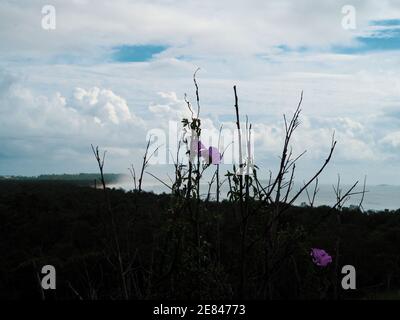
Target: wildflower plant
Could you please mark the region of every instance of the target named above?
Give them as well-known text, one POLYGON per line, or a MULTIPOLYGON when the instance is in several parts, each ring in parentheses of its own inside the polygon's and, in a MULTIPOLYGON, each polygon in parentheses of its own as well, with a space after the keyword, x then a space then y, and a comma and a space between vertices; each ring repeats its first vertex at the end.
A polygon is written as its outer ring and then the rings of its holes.
POLYGON ((325 250, 316 248, 312 248, 311 251, 310 255, 311 255, 313 263, 318 266, 321 267, 327 267, 331 262, 332 264, 332 258, 325 250))
MULTIPOLYGON (((310 250, 306 238, 310 236, 301 225, 292 225, 287 221, 294 203, 303 192, 307 192, 312 207, 318 188, 318 178, 330 161, 336 146, 336 141, 333 134, 327 157, 321 166, 299 189, 295 190, 294 181, 298 162, 305 152, 294 155, 292 145, 292 137, 300 124, 299 120, 303 98, 303 92, 297 107, 291 119, 284 118, 285 133, 278 169, 275 173, 268 171, 266 185, 260 177, 267 174, 255 164, 251 142, 252 136, 252 125, 247 117, 244 125, 241 124, 237 87, 233 87, 234 98, 233 109, 236 115, 237 145, 239 161, 220 179, 220 167, 226 150, 220 150, 220 136, 216 147, 202 140, 202 129, 199 87, 196 78, 198 68, 193 76, 196 101, 194 107, 185 94, 185 102, 191 116, 181 119, 182 135, 178 143, 178 149, 174 157, 174 177, 170 184, 148 172, 147 173, 166 186, 171 192, 164 214, 165 222, 160 228, 160 235, 153 240, 152 257, 143 268, 146 274, 142 291, 147 291, 147 297, 158 297, 156 292, 167 292, 171 297, 185 299, 189 297, 202 299, 223 298, 244 298, 273 299, 278 296, 282 280, 283 270, 294 270, 299 288, 303 282, 298 265, 304 258, 303 252, 310 250), (200 187, 206 170, 214 170, 211 179, 208 183, 208 191, 206 197, 202 197, 200 187), (223 234, 227 225, 231 226, 229 241, 234 244, 229 250, 225 246, 223 234), (220 198, 221 186, 225 182, 229 185, 225 200, 221 203, 220 198), (216 187, 216 201, 211 201, 210 194, 214 183, 216 187), (228 208, 232 220, 228 221, 221 208, 228 208), (314 194, 310 196, 307 189, 315 183, 314 194), (187 157, 184 161, 179 156, 183 147, 187 157), (224 263, 229 256, 229 264, 224 263), (235 274, 234 279, 227 276, 235 274)), ((322 249, 313 248, 311 254, 313 263, 323 270, 332 263, 332 257, 322 249)), ((152 154, 148 155, 146 151, 138 183, 140 191, 144 171, 152 154)), ((128 276, 122 260, 121 275, 122 280, 135 279, 136 274, 128 276)), ((339 205, 350 195, 355 194, 352 188, 342 194, 338 201, 339 205)), ((131 294, 127 288, 133 284, 122 282, 126 298, 131 294)), ((137 180, 133 166, 130 170, 136 187, 137 180)), ((324 221, 325 216, 315 221, 315 228, 324 221)), ((335 213, 337 204, 331 208, 335 213)), ((130 255, 121 253, 122 258, 130 255)))

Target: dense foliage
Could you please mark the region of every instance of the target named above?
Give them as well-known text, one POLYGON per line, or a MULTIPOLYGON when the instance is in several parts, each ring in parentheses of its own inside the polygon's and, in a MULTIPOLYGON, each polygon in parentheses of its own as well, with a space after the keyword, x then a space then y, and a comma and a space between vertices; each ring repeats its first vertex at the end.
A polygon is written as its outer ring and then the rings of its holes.
MULTIPOLYGON (((46 264, 55 265, 57 272, 57 290, 45 292, 45 299, 120 299, 126 297, 133 299, 222 299, 238 298, 253 299, 266 298, 263 291, 265 265, 264 226, 270 212, 255 201, 249 205, 257 207, 257 215, 249 216, 246 246, 245 282, 241 284, 241 219, 233 203, 227 201, 195 203, 200 213, 194 222, 186 211, 178 212, 180 197, 107 189, 109 200, 105 200, 103 190, 68 182, 52 181, 9 181, 0 181, 0 299, 42 298, 38 279, 41 267, 46 264), (121 273, 117 266, 112 226, 108 214, 113 212, 122 261, 126 292, 121 284, 121 273), (194 238, 194 230, 200 234, 194 238)), ((268 299, 287 299, 374 298, 381 292, 398 290, 400 286, 400 211, 369 213, 343 208, 341 212, 341 223, 337 224, 337 211, 327 207, 291 207, 280 219, 277 231, 277 246, 275 270, 270 273, 268 299), (341 279, 340 268, 346 264, 354 265, 357 271, 357 290, 343 291, 337 284, 341 279), (333 263, 324 269, 312 263, 309 249, 314 247, 322 247, 333 256, 333 263), (336 257, 337 235, 340 234, 340 256, 336 257), (337 262, 339 269, 333 268, 337 262)))

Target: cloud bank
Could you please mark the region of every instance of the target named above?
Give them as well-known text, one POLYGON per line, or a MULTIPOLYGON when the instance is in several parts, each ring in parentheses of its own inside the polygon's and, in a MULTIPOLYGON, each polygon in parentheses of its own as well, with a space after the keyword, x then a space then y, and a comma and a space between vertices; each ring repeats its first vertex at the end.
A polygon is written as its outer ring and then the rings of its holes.
POLYGON ((304 90, 302 124, 295 137, 295 152, 307 151, 302 163, 302 171, 305 177, 324 160, 333 132, 339 142, 332 166, 327 171, 324 180, 331 181, 340 172, 350 180, 361 179, 366 173, 372 183, 397 183, 400 142, 399 127, 400 60, 397 46, 387 46, 382 39, 391 39, 391 43, 397 43, 400 12, 398 1, 354 1, 358 28, 349 31, 342 27, 342 8, 346 1, 211 1, 123 1, 103 2, 83 0, 69 2, 55 1, 57 30, 46 31, 41 28, 41 1, 3 1, 0 5, 0 159, 0 174, 30 174, 87 171, 95 170, 90 152, 90 143, 98 144, 109 150, 109 171, 124 172, 131 162, 139 162, 148 131, 155 128, 167 129, 169 120, 177 121, 188 114, 183 95, 194 101, 192 74, 200 65, 199 77, 203 125, 211 130, 217 130, 222 125, 227 128, 234 126, 232 85, 237 84, 242 115, 248 115, 255 131, 256 159, 265 170, 273 169, 279 155, 283 131, 282 114, 293 112, 300 94, 304 90))

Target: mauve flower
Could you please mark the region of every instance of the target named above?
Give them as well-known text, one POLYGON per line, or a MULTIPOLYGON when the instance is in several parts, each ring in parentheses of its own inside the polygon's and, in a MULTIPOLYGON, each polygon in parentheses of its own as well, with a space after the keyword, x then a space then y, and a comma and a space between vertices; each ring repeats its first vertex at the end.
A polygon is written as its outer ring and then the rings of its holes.
POLYGON ((332 262, 332 258, 326 251, 322 249, 312 248, 311 250, 311 254, 313 262, 318 266, 325 267, 332 262))
POLYGON ((215 147, 208 147, 210 148, 201 150, 201 156, 205 159, 206 163, 210 163, 215 165, 221 163, 222 156, 218 149, 215 147))
POLYGON ((221 163, 222 155, 216 147, 212 147, 212 146, 208 148, 200 141, 199 141, 197 137, 193 137, 191 141, 191 146, 190 151, 191 157, 198 154, 204 159, 206 163, 210 163, 215 165, 221 163))
POLYGON ((194 137, 191 141, 191 154, 194 155, 198 153, 199 152, 201 153, 202 151, 208 149, 202 144, 201 140, 200 142, 197 137, 194 137))

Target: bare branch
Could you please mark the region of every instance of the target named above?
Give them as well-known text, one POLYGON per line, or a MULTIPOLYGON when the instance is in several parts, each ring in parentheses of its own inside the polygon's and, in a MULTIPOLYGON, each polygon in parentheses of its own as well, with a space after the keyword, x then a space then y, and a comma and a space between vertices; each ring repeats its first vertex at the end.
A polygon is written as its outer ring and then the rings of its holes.
POLYGON ((167 184, 163 181, 151 173, 146 171, 146 173, 153 177, 154 178, 165 186, 169 189, 172 190, 172 187, 167 184))
POLYGON ((201 69, 199 68, 197 68, 193 75, 193 79, 196 90, 196 94, 197 108, 198 108, 197 113, 197 119, 199 118, 200 110, 200 103, 199 92, 199 88, 197 83, 196 76, 197 72, 201 69))
POLYGON ((298 192, 292 199, 288 204, 289 205, 291 205, 299 196, 316 178, 320 175, 330 161, 333 153, 335 149, 337 143, 338 142, 333 140, 333 142, 331 146, 329 154, 323 165, 321 167, 316 173, 298 192))
POLYGON ((136 173, 133 165, 132 163, 130 168, 128 168, 128 169, 132 177, 134 184, 134 188, 136 191, 137 187, 136 178, 136 173))
POLYGON ((366 184, 367 176, 365 176, 364 179, 362 194, 362 197, 361 198, 358 206, 360 210, 364 210, 363 209, 362 203, 363 203, 366 191, 366 184))

